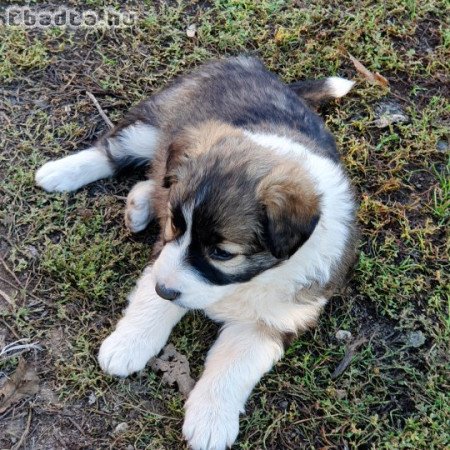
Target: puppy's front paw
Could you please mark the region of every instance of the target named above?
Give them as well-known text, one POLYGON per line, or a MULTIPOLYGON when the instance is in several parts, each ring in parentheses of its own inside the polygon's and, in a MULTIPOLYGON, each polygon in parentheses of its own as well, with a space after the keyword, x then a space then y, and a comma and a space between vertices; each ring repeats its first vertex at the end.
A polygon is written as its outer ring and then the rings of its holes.
POLYGON ((239 408, 232 405, 225 401, 215 398, 210 394, 203 395, 194 388, 186 404, 186 414, 183 429, 183 434, 189 445, 194 450, 224 450, 232 445, 236 439, 239 431, 239 408))
POLYGON ((154 185, 153 181, 148 180, 136 184, 130 192, 127 198, 127 201, 125 215, 125 222, 127 227, 131 232, 136 233, 145 229, 153 217, 152 201, 151 197, 154 190, 154 185))
POLYGON ((135 372, 142 370, 150 358, 156 353, 138 337, 115 330, 102 344, 99 351, 98 360, 102 370, 111 375, 125 377, 135 372))

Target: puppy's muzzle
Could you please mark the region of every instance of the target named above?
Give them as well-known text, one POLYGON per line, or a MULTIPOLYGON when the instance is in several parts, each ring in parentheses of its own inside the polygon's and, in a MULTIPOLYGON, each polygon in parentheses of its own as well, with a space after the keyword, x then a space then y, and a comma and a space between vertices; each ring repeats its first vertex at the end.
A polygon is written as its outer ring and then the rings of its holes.
POLYGON ((156 283, 155 290, 156 292, 161 298, 172 301, 178 298, 181 294, 182 293, 178 291, 173 289, 168 288, 164 285, 159 283, 156 283))

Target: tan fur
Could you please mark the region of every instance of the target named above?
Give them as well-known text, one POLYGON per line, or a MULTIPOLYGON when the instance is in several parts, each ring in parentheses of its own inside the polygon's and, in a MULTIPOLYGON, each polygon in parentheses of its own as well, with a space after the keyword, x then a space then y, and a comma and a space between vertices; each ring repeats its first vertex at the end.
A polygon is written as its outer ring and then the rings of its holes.
POLYGON ((258 188, 257 194, 261 201, 266 207, 270 215, 275 219, 281 219, 286 213, 297 218, 301 221, 307 221, 319 213, 319 197, 315 191, 311 180, 306 171, 300 167, 285 163, 274 168, 270 174, 263 179, 258 188))
POLYGON ((180 136, 181 141, 185 148, 185 152, 193 156, 197 156, 208 151, 214 145, 225 138, 234 136, 242 138, 244 135, 242 131, 230 125, 217 121, 207 121, 199 125, 201 126, 187 128, 180 136))

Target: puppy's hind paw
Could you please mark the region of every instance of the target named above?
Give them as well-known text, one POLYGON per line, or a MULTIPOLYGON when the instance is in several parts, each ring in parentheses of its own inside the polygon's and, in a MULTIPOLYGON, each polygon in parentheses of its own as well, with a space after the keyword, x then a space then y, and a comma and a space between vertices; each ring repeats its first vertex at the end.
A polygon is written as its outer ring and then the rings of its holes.
POLYGON ((36 184, 48 192, 67 192, 74 191, 91 182, 113 175, 113 170, 106 156, 98 150, 92 148, 57 160, 48 162, 41 167, 36 173, 35 178, 36 184))

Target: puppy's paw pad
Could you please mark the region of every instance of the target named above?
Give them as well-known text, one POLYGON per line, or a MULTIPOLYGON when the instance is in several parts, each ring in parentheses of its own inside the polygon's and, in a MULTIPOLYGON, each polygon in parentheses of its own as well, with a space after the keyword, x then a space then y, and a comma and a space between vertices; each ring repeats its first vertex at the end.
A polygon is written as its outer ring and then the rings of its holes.
POLYGON ((225 450, 232 446, 237 437, 239 430, 239 411, 228 408, 226 404, 218 404, 213 400, 193 403, 189 401, 186 410, 186 415, 183 427, 183 434, 189 445, 194 450, 225 450))
POLYGON ((111 375, 125 377, 135 372, 142 370, 152 355, 150 354, 149 349, 144 348, 136 337, 126 335, 115 330, 102 344, 99 351, 98 361, 103 371, 111 375))

